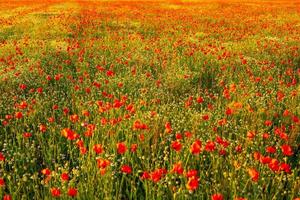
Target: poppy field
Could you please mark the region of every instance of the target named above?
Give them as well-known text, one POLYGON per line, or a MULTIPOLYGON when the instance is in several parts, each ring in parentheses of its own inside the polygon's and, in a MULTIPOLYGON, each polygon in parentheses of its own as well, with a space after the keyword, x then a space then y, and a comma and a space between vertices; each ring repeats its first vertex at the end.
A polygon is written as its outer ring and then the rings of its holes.
POLYGON ((12 1, 0 1, 0 199, 6 200, 35 199, 120 199, 153 200, 172 199, 251 200, 300 199, 300 2, 296 0, 159 0, 143 1, 85 0, 12 1))

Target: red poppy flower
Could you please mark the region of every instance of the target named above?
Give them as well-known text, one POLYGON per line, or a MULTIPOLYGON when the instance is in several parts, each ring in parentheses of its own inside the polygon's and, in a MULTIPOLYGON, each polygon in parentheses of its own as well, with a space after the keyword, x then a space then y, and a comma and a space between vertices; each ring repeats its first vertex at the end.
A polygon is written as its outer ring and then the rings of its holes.
POLYGON ((146 180, 144 179, 149 179, 151 177, 149 173, 145 171, 145 172, 142 173, 141 178, 141 179, 146 180))
POLYGON ((41 173, 46 176, 50 176, 51 174, 51 170, 47 168, 46 168, 42 170, 41 173))
POLYGON ((76 145, 80 148, 84 147, 84 141, 82 140, 77 140, 76 143, 76 145))
POLYGON ((192 135, 192 133, 188 131, 187 131, 184 133, 185 137, 190 138, 192 135))
POLYGON ((126 147, 125 143, 121 142, 122 143, 117 143, 117 151, 119 154, 123 154, 127 151, 127 147, 126 147))
POLYGON ((74 123, 78 121, 79 120, 79 116, 76 114, 72 114, 74 115, 70 115, 70 120, 74 123))
POLYGON ((270 120, 266 120, 265 123, 266 126, 271 126, 272 125, 272 121, 270 120))
POLYGON ((283 132, 282 131, 279 135, 282 140, 288 141, 289 138, 287 134, 283 132))
POLYGON ((252 180, 252 181, 257 182, 259 178, 259 173, 256 169, 252 168, 249 168, 251 169, 248 169, 248 173, 250 176, 252 180))
POLYGON ((74 140, 79 138, 79 135, 70 129, 68 128, 64 128, 61 132, 62 136, 63 136, 69 140, 74 140))
POLYGON ((93 146, 93 150, 94 150, 96 154, 101 154, 103 152, 103 148, 101 144, 96 144, 93 146))
POLYGON ((271 170, 275 172, 278 172, 280 169, 280 165, 278 164, 280 164, 278 160, 276 159, 271 159, 271 160, 268 165, 271 170))
POLYGON ((39 87, 41 88, 37 88, 36 92, 37 90, 37 93, 41 94, 43 92, 43 88, 39 87))
POLYGON ((199 154, 201 151, 201 141, 200 140, 196 140, 195 143, 194 141, 190 148, 191 153, 194 154, 199 154))
POLYGON ((292 156, 293 155, 293 151, 290 145, 286 144, 285 144, 281 146, 282 153, 286 156, 292 156))
POLYGON ((61 174, 61 180, 64 181, 68 181, 69 180, 69 176, 68 173, 65 172, 61 174))
POLYGON ((190 178, 193 177, 197 177, 198 171, 196 170, 190 170, 186 173, 186 177, 190 178))
POLYGON ((86 89, 85 87, 85 91, 87 94, 91 93, 91 90, 88 86, 86 89))
POLYGON ((60 197, 61 193, 60 189, 58 188, 51 188, 51 195, 54 197, 60 197))
POLYGON ((48 120, 49 123, 53 123, 55 120, 55 118, 53 117, 49 117, 48 120))
POLYGON ((220 149, 219 151, 219 155, 225 156, 227 153, 228 152, 224 149, 220 149))
POLYGON ((144 130, 148 129, 148 126, 147 125, 142 123, 140 120, 136 120, 133 125, 133 130, 144 130))
POLYGON ((266 147, 266 152, 272 154, 276 152, 276 147, 271 146, 267 146, 269 147, 266 147))
POLYGON ((29 138, 33 135, 32 134, 28 132, 24 132, 26 133, 23 133, 23 137, 25 138, 29 138))
POLYGON ((170 122, 166 122, 165 127, 166 134, 167 133, 171 133, 172 131, 172 130, 170 122))
POLYGON ((246 59, 242 59, 241 62, 243 65, 247 64, 247 60, 246 59))
POLYGON ((212 200, 223 200, 224 198, 222 194, 216 193, 218 194, 213 194, 211 197, 212 200))
POLYGON ((209 152, 210 152, 214 151, 216 146, 215 144, 216 143, 212 141, 208 141, 205 146, 205 150, 209 152))
POLYGON ((6 126, 10 123, 8 121, 4 120, 3 122, 2 120, 2 125, 5 126, 6 126))
POLYGON ((80 147, 80 152, 82 155, 86 154, 88 150, 87 149, 86 147, 80 147))
POLYGON ((78 192, 76 188, 72 188, 72 187, 68 189, 68 194, 67 192, 68 196, 73 197, 75 197, 76 196, 78 192))
POLYGON ((241 153, 243 149, 241 145, 237 145, 235 148, 235 150, 237 153, 241 153))
POLYGON ((0 178, 0 187, 6 186, 5 185, 5 180, 2 178, 0 178))
POLYGON ((110 77, 114 76, 114 72, 110 70, 109 69, 106 73, 107 76, 110 77))
POLYGON ((202 119, 206 121, 209 120, 209 115, 205 114, 207 115, 203 115, 202 118, 202 119))
POLYGON ((49 75, 47 75, 46 78, 48 81, 52 80, 52 77, 49 75))
POLYGON ((90 115, 90 112, 87 110, 83 110, 82 112, 82 116, 83 115, 87 117, 91 116, 90 115))
POLYGON ((289 174, 291 173, 291 166, 289 164, 285 163, 281 163, 280 165, 280 169, 283 171, 284 171, 289 174))
POLYGON ((256 133, 253 131, 248 131, 247 134, 247 138, 251 140, 256 136, 256 133))
POLYGON ((12 200, 12 196, 8 194, 6 194, 3 196, 3 200, 12 200))
POLYGON ((4 157, 3 153, 0 152, 0 161, 5 161, 5 155, 4 157))
POLYGON ((226 148, 230 143, 226 140, 222 138, 219 136, 216 137, 216 142, 220 144, 221 145, 226 148))
POLYGON ((13 116, 11 115, 5 115, 5 119, 9 120, 13 118, 13 116))
POLYGON ((70 111, 68 108, 63 108, 63 111, 66 116, 70 111))
POLYGON ((97 164, 98 168, 104 169, 105 168, 110 165, 110 161, 102 158, 98 158, 97 160, 97 164))
POLYGON ((254 152, 253 155, 254 159, 258 161, 259 159, 260 161, 261 154, 258 152, 254 152))
POLYGON ((21 90, 24 90, 28 87, 24 84, 20 84, 19 87, 21 90))
POLYGON ((262 135, 263 139, 267 139, 271 136, 267 133, 263 133, 263 137, 262 135))
POLYGON ((199 104, 204 102, 204 99, 203 98, 199 96, 196 101, 198 102, 196 103, 200 103, 199 104))
POLYGON ((173 141, 171 144, 172 149, 173 149, 178 152, 181 150, 182 146, 180 142, 176 140, 177 141, 173 141))
POLYGON ((121 168, 121 170, 123 173, 130 174, 132 171, 131 167, 128 165, 123 165, 121 168))
POLYGON ((283 114, 281 114, 285 117, 289 115, 290 114, 289 110, 284 110, 283 114))
POLYGON ((183 170, 182 163, 180 162, 176 163, 173 165, 172 173, 173 172, 179 174, 183 174, 184 168, 183 170))
POLYGON ((226 125, 227 121, 224 117, 222 120, 221 118, 218 122, 219 125, 222 126, 226 125))
POLYGON ((40 131, 44 133, 45 131, 46 133, 47 127, 47 126, 42 124, 39 126, 40 131))
POLYGON ((233 110, 229 108, 227 108, 226 111, 226 115, 232 115, 233 114, 233 110))
POLYGON ((21 109, 23 109, 27 108, 28 105, 26 101, 22 101, 19 105, 20 110, 21 109))
POLYGON ((199 185, 199 183, 198 178, 193 176, 194 177, 189 178, 187 184, 188 185, 186 185, 188 190, 193 191, 197 189, 199 185))
POLYGON ((268 156, 261 156, 260 159, 259 159, 262 164, 267 164, 271 162, 272 158, 268 156))
POLYGON ((285 96, 285 94, 283 92, 279 91, 277 93, 277 101, 280 102, 282 101, 285 96))
POLYGON ((24 116, 23 115, 22 112, 16 112, 15 114, 15 118, 20 119, 24 116))
POLYGON ((158 169, 154 170, 152 173, 151 171, 150 177, 151 175, 151 180, 156 183, 160 181, 161 179, 167 172, 165 169, 158 169))
POLYGON ((136 152, 136 151, 138 147, 138 145, 136 144, 132 144, 130 148, 131 152, 134 152, 132 153, 136 152))

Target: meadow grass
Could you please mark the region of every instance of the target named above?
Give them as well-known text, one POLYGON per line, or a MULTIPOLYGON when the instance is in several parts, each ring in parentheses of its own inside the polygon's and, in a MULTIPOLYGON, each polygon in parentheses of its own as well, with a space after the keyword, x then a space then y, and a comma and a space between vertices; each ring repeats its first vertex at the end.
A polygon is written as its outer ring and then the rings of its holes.
POLYGON ((0 2, 0 198, 9 199, 184 199, 300 199, 300 162, 299 153, 300 110, 299 106, 300 80, 300 30, 299 1, 240 1, 236 0, 224 1, 57 1, 20 1, 0 2))

